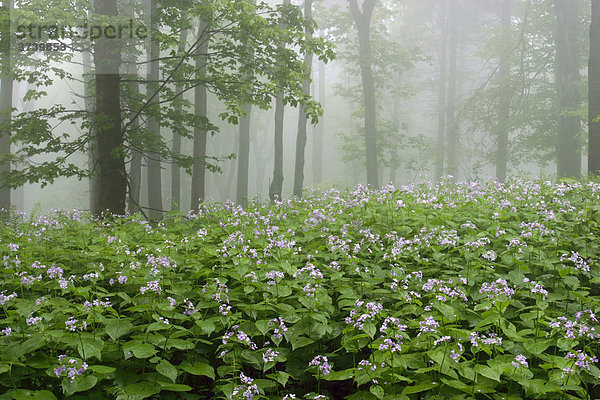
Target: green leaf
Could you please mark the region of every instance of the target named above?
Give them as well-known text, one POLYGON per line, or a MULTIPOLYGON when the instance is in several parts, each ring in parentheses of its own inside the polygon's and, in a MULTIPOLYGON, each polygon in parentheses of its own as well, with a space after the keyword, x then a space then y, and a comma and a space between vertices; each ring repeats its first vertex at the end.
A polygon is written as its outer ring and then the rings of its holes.
POLYGON ((490 379, 500 382, 500 380, 501 372, 491 368, 488 366, 479 364, 475 366, 474 370, 481 375, 490 379))
POLYGON ((137 358, 148 358, 154 355, 157 351, 153 345, 149 343, 144 343, 140 341, 135 340, 125 343, 123 346, 123 351, 127 359, 130 352, 137 358))
POLYGON ((329 381, 341 381, 351 379, 354 377, 354 373, 355 369, 351 368, 352 369, 349 369, 338 371, 333 372, 327 375, 323 375, 322 374, 321 379, 329 381))
POLYGON ((182 363, 180 366, 181 369, 193 375, 202 376, 206 376, 214 380, 215 376, 214 368, 207 363, 201 362, 196 362, 192 363, 182 363))
POLYGON ((100 340, 84 340, 82 344, 79 344, 77 348, 80 355, 83 359, 87 360, 92 357, 94 357, 99 361, 101 361, 102 350, 104 346, 104 342, 100 340))
POLYGON ((371 323, 365 323, 363 326, 363 331, 372 339, 373 339, 377 331, 377 329, 375 325, 371 323))
POLYGON ((133 327, 133 325, 129 321, 125 320, 111 319, 112 320, 107 320, 106 325, 106 331, 109 336, 114 340, 116 340, 120 337, 128 333, 133 327))
POLYGON ((479 322, 474 329, 477 330, 481 329, 481 328, 492 324, 499 320, 501 316, 499 313, 494 313, 486 318, 479 322))
POLYGON ((382 399, 384 395, 384 390, 381 386, 377 385, 376 385, 369 387, 369 391, 379 399, 382 399))
POLYGON ((193 388, 188 385, 182 384, 178 384, 163 382, 160 381, 158 382, 161 388, 161 390, 166 390, 174 392, 184 392, 191 391, 193 388))
POLYGON ((168 378, 174 383, 175 383, 178 375, 178 371, 176 367, 172 365, 169 361, 163 360, 162 360, 157 364, 156 368, 157 372, 158 372, 162 375, 168 378))
POLYGON ((75 393, 89 390, 95 386, 98 380, 94 375, 88 375, 83 377, 76 377, 75 382, 70 382, 70 379, 66 378, 62 380, 62 387, 65 395, 69 396, 75 393))
POLYGON ((295 336, 291 339, 292 349, 292 350, 296 350, 296 349, 304 347, 311 344, 316 342, 314 340, 303 336, 295 336))
POLYGON ((156 387, 150 382, 142 382, 138 383, 132 384, 125 387, 125 392, 130 398, 127 400, 141 400, 154 395, 160 392, 160 388, 156 387))
POLYGON ((108 374, 113 373, 116 369, 116 368, 108 366, 100 365, 93 365, 88 367, 89 370, 103 374, 108 374))
POLYGON ((438 383, 429 381, 430 382, 425 382, 417 384, 412 386, 408 386, 403 390, 402 394, 406 395, 411 394, 418 393, 432 389, 438 386, 438 383))
POLYGON ((277 373, 267 375, 267 377, 276 381, 282 385, 284 387, 285 387, 291 375, 287 373, 282 371, 278 371, 277 373))

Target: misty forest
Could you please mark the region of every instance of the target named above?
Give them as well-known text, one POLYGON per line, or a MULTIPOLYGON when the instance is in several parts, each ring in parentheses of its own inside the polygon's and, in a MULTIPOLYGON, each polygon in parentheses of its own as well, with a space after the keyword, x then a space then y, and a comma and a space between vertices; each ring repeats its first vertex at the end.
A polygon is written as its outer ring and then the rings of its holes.
POLYGON ((443 400, 600 399, 600 178, 600 0, 0 0, 0 271, 0 400, 204 399, 443 400))

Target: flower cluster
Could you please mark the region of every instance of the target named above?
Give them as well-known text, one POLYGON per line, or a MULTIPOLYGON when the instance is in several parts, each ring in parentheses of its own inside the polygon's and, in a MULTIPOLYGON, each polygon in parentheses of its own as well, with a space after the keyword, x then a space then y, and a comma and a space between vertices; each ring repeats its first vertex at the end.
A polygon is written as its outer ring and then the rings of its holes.
POLYGON ((528 364, 527 359, 524 355, 520 354, 516 356, 512 362, 513 367, 518 368, 522 366, 526 368, 528 368, 528 364))
POLYGON ((246 376, 242 373, 240 373, 240 380, 242 384, 241 386, 236 386, 233 391, 229 398, 231 400, 241 398, 246 400, 250 400, 259 395, 259 390, 257 384, 253 383, 254 379, 246 376))
MULTIPOLYGON (((451 300, 455 298, 459 298, 466 302, 468 301, 467 297, 464 291, 455 287, 446 286, 456 284, 455 279, 451 278, 447 281, 436 279, 430 279, 422 285, 422 290, 426 292, 432 292, 436 293, 435 298, 440 301, 445 302, 451 300)), ((466 284, 466 279, 460 277, 459 279, 461 283, 466 284)))
POLYGON ((590 339, 596 339, 600 338, 600 332, 591 324, 597 324, 598 321, 594 313, 590 310, 585 310, 576 313, 575 320, 570 320, 562 316, 557 318, 549 324, 550 327, 564 332, 564 338, 574 340, 582 337, 590 339))
POLYGON ((472 332, 469 337, 469 339, 473 347, 477 347, 481 344, 486 345, 493 345, 502 346, 502 338, 498 336, 494 333, 490 333, 489 336, 481 335, 477 332, 472 332))
POLYGON ((515 292, 513 288, 509 287, 507 282, 505 279, 499 278, 495 282, 489 283, 485 282, 483 283, 479 292, 481 294, 486 293, 489 299, 493 299, 500 295, 504 295, 510 298, 514 295, 515 292))
POLYGON ((327 357, 322 355, 317 355, 319 356, 314 357, 312 361, 310 361, 309 366, 314 366, 318 367, 319 373, 323 375, 328 375, 331 373, 332 367, 329 363, 327 357))
POLYGON ((373 319, 383 310, 383 306, 379 303, 374 302, 370 302, 365 304, 365 302, 357 299, 354 304, 355 308, 351 310, 350 315, 344 319, 347 325, 352 325, 360 330, 364 329, 363 328, 363 324, 368 321, 373 319), (363 313, 359 313, 359 311, 364 305, 367 311, 363 313))
POLYGON ((576 353, 570 352, 564 357, 568 360, 570 359, 574 360, 574 364, 580 368, 589 371, 590 369, 590 363, 594 363, 598 362, 597 356, 591 356, 587 354, 581 350, 577 350, 576 353))
POLYGON ((66 355, 63 354, 58 357, 58 360, 60 364, 58 367, 54 368, 54 373, 57 377, 61 377, 66 371, 66 375, 70 380, 73 383, 76 377, 77 376, 81 375, 88 369, 88 364, 84 362, 81 362, 73 358, 66 359, 66 355))

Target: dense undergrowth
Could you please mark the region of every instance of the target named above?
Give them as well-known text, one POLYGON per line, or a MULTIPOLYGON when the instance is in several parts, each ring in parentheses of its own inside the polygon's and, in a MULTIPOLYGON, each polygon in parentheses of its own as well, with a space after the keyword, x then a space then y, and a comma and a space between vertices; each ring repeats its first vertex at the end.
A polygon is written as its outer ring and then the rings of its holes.
POLYGON ((0 291, 0 399, 144 399, 301 399, 583 399, 600 397, 600 370, 596 367, 599 344, 600 273, 599 260, 600 184, 513 181, 509 184, 424 184, 371 191, 361 187, 345 194, 334 191, 268 207, 255 204, 245 210, 229 205, 208 204, 186 217, 174 213, 161 223, 150 223, 137 216, 90 222, 78 212, 54 212, 50 217, 14 215, 10 224, 0 228, 0 259, 4 275, 0 291))

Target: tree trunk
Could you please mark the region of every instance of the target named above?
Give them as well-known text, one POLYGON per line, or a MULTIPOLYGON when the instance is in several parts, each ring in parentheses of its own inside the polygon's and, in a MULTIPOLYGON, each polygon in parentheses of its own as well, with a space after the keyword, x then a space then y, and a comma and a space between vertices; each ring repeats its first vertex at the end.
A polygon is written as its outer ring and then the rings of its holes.
MULTIPOLYGON (((13 8, 13 0, 7 2, 3 2, 3 13, 8 13, 3 20, 0 41, 1 50, 0 63, 1 72, 0 85, 0 125, 9 124, 11 119, 13 90, 13 81, 10 54, 11 50, 10 31, 10 14, 13 8)), ((11 209, 11 190, 7 185, 5 180, 11 169, 10 161, 0 162, 0 217, 11 209)), ((8 129, 3 132, 0 130, 0 157, 11 154, 10 143, 10 133, 8 129)))
POLYGON ((150 218, 157 219, 161 218, 163 209, 162 194, 162 179, 161 162, 157 144, 160 140, 161 131, 160 120, 160 93, 156 93, 159 87, 160 71, 159 59, 160 55, 159 40, 156 36, 159 29, 158 0, 151 0, 150 4, 151 14, 151 24, 152 38, 150 46, 147 94, 149 98, 154 96, 150 102, 149 107, 150 113, 147 123, 147 128, 151 135, 155 136, 151 145, 151 149, 148 153, 147 182, 149 213, 150 218))
MULTIPOLYGON (((142 167, 142 154, 137 148, 133 148, 130 150, 131 162, 129 176, 129 186, 128 207, 129 213, 135 213, 140 211, 140 195, 142 167)), ((136 80, 138 76, 137 68, 133 62, 129 62, 127 68, 127 74, 132 80, 130 83, 130 91, 132 95, 139 94, 140 91, 139 84, 136 80)), ((139 118, 135 116, 135 120, 131 124, 130 129, 134 130, 139 129, 139 118)), ((138 145, 133 142, 134 147, 138 145)))
POLYGON ((589 103, 588 107, 589 125, 589 143, 588 166, 588 173, 597 175, 600 174, 600 2, 595 0, 591 4, 591 8, 590 49, 588 69, 588 97, 589 103))
POLYGON ((446 70, 447 64, 447 48, 448 34, 447 7, 446 0, 441 0, 440 7, 440 24, 441 28, 440 39, 441 43, 440 47, 439 68, 438 107, 438 123, 437 132, 436 153, 435 176, 437 181, 444 175, 445 136, 446 124, 446 86, 447 74, 446 70))
POLYGON ((559 178, 567 177, 578 178, 581 174, 581 148, 579 136, 581 129, 581 121, 577 115, 567 115, 570 113, 578 111, 581 104, 581 95, 579 91, 580 77, 580 72, 578 36, 579 12, 578 0, 555 0, 554 4, 556 15, 556 31, 555 42, 556 46, 555 71, 555 79, 559 112, 558 116, 557 149, 557 174, 559 178))
POLYGON ((456 177, 458 169, 457 161, 458 133, 458 124, 456 118, 457 76, 457 61, 458 39, 458 16, 457 3, 450 7, 449 20, 449 54, 448 89, 448 102, 446 120, 448 147, 448 155, 447 174, 456 177))
MULTIPOLYGON (((299 112, 298 127, 296 145, 296 152, 294 178, 293 193, 295 197, 302 197, 304 181, 305 152, 307 137, 307 126, 308 116, 306 115, 304 106, 301 104, 299 107, 299 112)), ((309 21, 312 19, 312 0, 304 0, 304 18, 309 21)), ((312 70, 312 65, 313 53, 309 51, 305 55, 304 62, 308 67, 311 72, 312 70)), ((307 78, 302 85, 303 91, 306 95, 310 95, 310 78, 307 78)), ((307 34, 310 37, 312 37, 310 30, 307 34)))
MULTIPOLYGON (((275 116, 274 139, 274 159, 273 178, 269 188, 269 196, 272 203, 277 198, 281 200, 282 196, 282 187, 284 179, 283 170, 283 137, 284 115, 285 106, 283 101, 284 97, 284 92, 279 92, 276 97, 275 102, 275 116)), ((290 0, 283 0, 283 6, 290 6, 290 0)))
MULTIPOLYGON (((171 165, 171 205, 172 209, 181 210, 181 176, 180 178, 181 168, 174 161, 171 165)), ((177 132, 173 131, 172 153, 179 155, 181 151, 182 136, 177 132)), ((188 30, 184 29, 181 33, 179 49, 178 50, 179 55, 181 56, 185 53, 187 41, 187 36, 188 30)), ((183 91, 183 84, 179 83, 176 86, 175 90, 176 96, 183 91)), ((174 108, 175 113, 180 113, 182 110, 182 105, 179 101, 174 108)))
POLYGON ((355 24, 357 27, 359 39, 359 61, 362 81, 365 113, 364 130, 366 150, 367 184, 375 188, 379 187, 378 166, 378 158, 376 123, 376 109, 375 86, 372 69, 372 61, 370 31, 371 19, 375 5, 378 0, 364 0, 361 11, 356 0, 349 0, 355 24))
MULTIPOLYGON (((496 171, 496 177, 498 181, 505 182, 507 174, 508 155, 509 121, 512 93, 510 93, 510 63, 506 54, 502 54, 500 62, 499 76, 501 85, 505 88, 499 101, 499 105, 497 126, 496 171)), ((507 41, 510 37, 512 8, 512 0, 504 0, 502 4, 501 24, 507 41)))
POLYGON ((248 191, 249 152, 250 140, 250 127, 251 113, 252 109, 251 105, 245 105, 243 109, 245 116, 240 119, 239 128, 238 157, 237 155, 237 177, 236 200, 236 204, 246 207, 247 203, 248 191))
MULTIPOLYGON (((194 90, 195 116, 202 119, 202 125, 194 128, 193 154, 194 160, 194 164, 192 173, 191 206, 191 210, 197 210, 200 203, 204 201, 205 197, 206 175, 206 168, 207 128, 205 125, 207 116, 207 90, 205 84, 201 84, 196 86, 194 90)), ((198 54, 195 61, 196 72, 195 73, 195 78, 200 81, 205 79, 207 68, 206 62, 209 44, 209 38, 206 32, 208 24, 201 19, 198 28, 198 38, 204 37, 201 41, 198 47, 198 54)))
MULTIPOLYGON (((315 184, 320 184, 323 179, 323 144, 325 129, 323 116, 313 131, 314 133, 313 138, 313 180, 315 184)), ((318 82, 319 92, 318 98, 323 110, 325 110, 326 103, 325 74, 325 63, 321 61, 318 61, 319 67, 319 78, 318 82)), ((321 38, 325 33, 321 30, 321 38)))
MULTIPOLYGON (((88 168, 90 172, 90 176, 88 181, 90 210, 97 209, 100 199, 99 195, 100 191, 99 185, 99 181, 97 173, 97 142, 96 133, 91 125, 90 127, 88 149, 88 168)), ((89 115, 93 115, 95 108, 92 68, 92 52, 84 51, 82 55, 84 90, 84 106, 86 111, 89 115)), ((88 18, 91 17, 92 10, 88 10, 88 18)), ((90 6, 94 7, 94 1, 90 0, 90 6)))
MULTIPOLYGON (((120 80, 119 68, 121 63, 120 44, 117 40, 102 37, 96 40, 94 47, 94 60, 96 71, 95 79, 96 85, 95 95, 96 99, 95 120, 95 129, 97 133, 99 177, 100 183, 100 200, 96 209, 92 210, 94 214, 99 214, 104 211, 121 215, 125 213, 125 203, 127 182, 123 152, 123 137, 120 101, 114 99, 120 99, 120 92, 119 88, 120 80)), ((101 16, 105 15, 111 17, 117 16, 117 0, 104 0, 95 5, 96 13, 101 16)))

